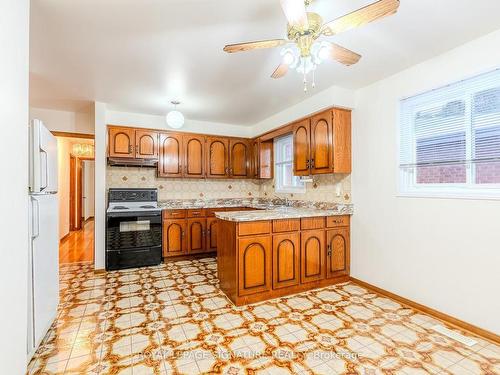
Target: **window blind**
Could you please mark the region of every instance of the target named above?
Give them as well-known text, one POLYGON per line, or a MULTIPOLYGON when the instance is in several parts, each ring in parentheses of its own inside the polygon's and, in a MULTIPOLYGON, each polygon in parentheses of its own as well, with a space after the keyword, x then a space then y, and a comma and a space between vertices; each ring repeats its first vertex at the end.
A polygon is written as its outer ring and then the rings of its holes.
POLYGON ((448 183, 461 184, 500 183, 500 68, 493 71, 402 100, 400 106, 400 167, 403 172, 413 174, 414 184, 439 184, 448 183))

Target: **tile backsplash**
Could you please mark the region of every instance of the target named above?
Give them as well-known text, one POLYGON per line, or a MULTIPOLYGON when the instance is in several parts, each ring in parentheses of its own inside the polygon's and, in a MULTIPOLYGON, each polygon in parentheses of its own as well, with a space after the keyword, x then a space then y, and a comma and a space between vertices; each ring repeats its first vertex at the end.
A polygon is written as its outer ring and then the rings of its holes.
POLYGON ((265 198, 286 198, 316 202, 351 203, 351 188, 350 175, 323 175, 315 176, 313 182, 306 183, 306 194, 278 194, 274 192, 274 180, 236 180, 231 179, 217 180, 162 178, 156 177, 156 169, 152 168, 128 167, 111 167, 107 166, 107 188, 125 188, 154 187, 158 188, 159 200, 176 199, 203 199, 260 197, 265 198))

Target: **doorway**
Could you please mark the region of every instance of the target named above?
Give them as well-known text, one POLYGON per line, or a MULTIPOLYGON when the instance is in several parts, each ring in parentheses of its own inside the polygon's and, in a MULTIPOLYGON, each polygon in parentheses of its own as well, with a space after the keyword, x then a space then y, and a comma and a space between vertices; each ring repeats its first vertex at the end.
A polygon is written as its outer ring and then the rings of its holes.
POLYGON ((94 258, 94 189, 95 179, 94 142, 93 135, 54 132, 58 141, 59 185, 58 193, 59 197, 59 230, 60 234, 59 259, 60 263, 92 262, 94 258))

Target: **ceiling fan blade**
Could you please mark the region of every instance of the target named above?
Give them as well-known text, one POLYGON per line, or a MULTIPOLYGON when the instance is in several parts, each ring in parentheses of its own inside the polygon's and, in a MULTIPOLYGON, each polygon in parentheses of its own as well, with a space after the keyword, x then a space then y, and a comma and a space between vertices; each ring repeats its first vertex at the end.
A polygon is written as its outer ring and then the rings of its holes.
POLYGON ((358 54, 337 44, 331 43, 331 52, 330 57, 334 60, 348 66, 352 65, 356 63, 360 60, 361 56, 358 54))
POLYGON ((309 25, 304 0, 280 0, 281 6, 289 24, 301 30, 309 30, 309 25))
POLYGON ((397 12, 400 2, 399 0, 380 0, 376 2, 336 19, 323 25, 322 34, 329 36, 335 35, 340 33, 366 24, 376 20, 393 14, 397 12))
POLYGON ((253 50, 253 49, 272 48, 280 46, 288 43, 290 41, 283 39, 275 39, 271 40, 258 41, 241 43, 236 44, 226 45, 223 50, 226 52, 231 53, 253 50))
POLYGON ((289 69, 289 67, 287 64, 281 63, 276 69, 271 76, 272 78, 277 79, 282 77, 286 75, 289 69))

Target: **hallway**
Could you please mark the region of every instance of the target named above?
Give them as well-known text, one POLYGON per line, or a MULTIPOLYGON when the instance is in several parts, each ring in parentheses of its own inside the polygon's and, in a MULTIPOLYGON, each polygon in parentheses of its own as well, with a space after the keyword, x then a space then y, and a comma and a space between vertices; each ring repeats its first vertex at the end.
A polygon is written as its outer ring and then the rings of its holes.
POLYGON ((93 261, 94 257, 94 219, 92 218, 84 223, 82 230, 71 232, 68 237, 61 242, 59 248, 59 263, 61 264, 83 262, 93 261))

